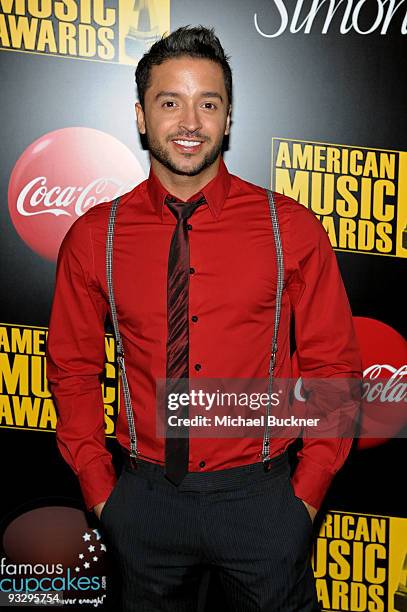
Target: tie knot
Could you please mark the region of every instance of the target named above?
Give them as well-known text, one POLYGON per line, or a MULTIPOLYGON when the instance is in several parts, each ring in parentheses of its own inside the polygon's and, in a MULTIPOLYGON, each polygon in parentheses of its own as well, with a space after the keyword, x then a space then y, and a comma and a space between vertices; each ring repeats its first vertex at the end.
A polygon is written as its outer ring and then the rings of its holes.
POLYGON ((181 220, 188 219, 200 205, 204 204, 206 201, 204 196, 201 196, 198 200, 190 202, 178 202, 169 196, 167 196, 166 200, 166 204, 178 221, 181 220))

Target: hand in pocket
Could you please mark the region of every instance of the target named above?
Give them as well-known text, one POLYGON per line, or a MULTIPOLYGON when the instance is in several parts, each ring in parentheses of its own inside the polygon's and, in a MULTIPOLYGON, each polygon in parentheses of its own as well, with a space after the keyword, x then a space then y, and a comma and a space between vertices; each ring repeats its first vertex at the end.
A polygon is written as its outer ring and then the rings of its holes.
POLYGON ((98 519, 100 520, 100 517, 104 506, 106 502, 106 500, 102 502, 101 502, 95 506, 94 507, 93 509, 98 519))

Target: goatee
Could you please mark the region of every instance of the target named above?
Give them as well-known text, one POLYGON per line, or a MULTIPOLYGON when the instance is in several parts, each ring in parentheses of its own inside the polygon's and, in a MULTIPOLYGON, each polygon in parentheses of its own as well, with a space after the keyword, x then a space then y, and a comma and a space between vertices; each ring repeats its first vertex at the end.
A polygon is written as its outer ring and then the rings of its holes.
MULTIPOLYGON (((151 155, 159 162, 172 172, 179 175, 194 176, 199 174, 214 163, 222 149, 223 138, 214 145, 206 154, 202 160, 198 162, 195 166, 186 170, 172 160, 168 151, 162 147, 160 143, 153 138, 150 138, 147 128, 146 127, 145 138, 151 155)), ((189 157, 187 153, 185 157, 189 157)))

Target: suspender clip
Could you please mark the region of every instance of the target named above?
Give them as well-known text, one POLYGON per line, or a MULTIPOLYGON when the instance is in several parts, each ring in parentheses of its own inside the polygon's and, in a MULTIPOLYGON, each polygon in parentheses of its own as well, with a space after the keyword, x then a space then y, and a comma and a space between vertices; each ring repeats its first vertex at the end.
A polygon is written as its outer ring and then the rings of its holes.
POLYGON ((136 456, 130 454, 129 457, 129 461, 130 465, 134 470, 137 469, 138 466, 136 456))
MULTIPOLYGON (((137 469, 138 466, 137 461, 137 457, 138 451, 133 449, 131 449, 129 454, 128 456, 130 465, 133 469, 137 469)), ((131 447, 134 443, 134 438, 132 438, 132 442, 131 447)))
POLYGON ((264 471, 266 472, 270 471, 271 467, 271 459, 268 455, 267 457, 263 459, 263 463, 264 471))

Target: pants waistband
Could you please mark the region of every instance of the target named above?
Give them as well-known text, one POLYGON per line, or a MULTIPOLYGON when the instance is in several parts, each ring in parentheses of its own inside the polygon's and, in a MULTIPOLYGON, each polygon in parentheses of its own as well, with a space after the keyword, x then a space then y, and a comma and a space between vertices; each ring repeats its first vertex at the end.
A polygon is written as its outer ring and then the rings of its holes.
POLYGON ((252 482, 271 479, 289 472, 289 467, 288 454, 287 450, 270 460, 269 468, 266 472, 262 461, 250 464, 224 469, 205 472, 188 472, 181 483, 177 487, 166 478, 165 473, 165 467, 159 464, 137 458, 136 462, 129 455, 129 451, 121 446, 125 466, 129 470, 136 473, 142 477, 166 483, 170 486, 176 488, 180 491, 207 491, 230 488, 247 483, 252 482))

